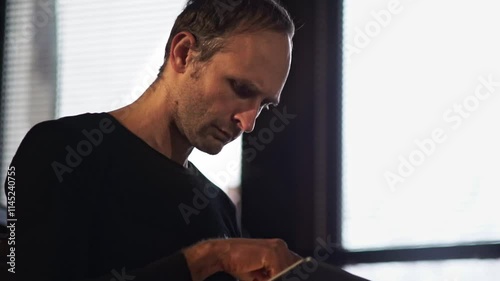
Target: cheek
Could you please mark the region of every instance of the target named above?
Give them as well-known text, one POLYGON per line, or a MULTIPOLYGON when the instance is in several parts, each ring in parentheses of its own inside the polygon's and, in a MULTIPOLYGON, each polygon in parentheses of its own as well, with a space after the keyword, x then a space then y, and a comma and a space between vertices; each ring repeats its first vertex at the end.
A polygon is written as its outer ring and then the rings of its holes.
POLYGON ((229 113, 234 107, 234 100, 231 100, 227 93, 221 91, 213 90, 215 91, 206 92, 205 98, 202 102, 208 116, 206 117, 211 118, 219 119, 222 117, 229 114, 229 113))
POLYGON ((228 125, 231 121, 233 115, 234 109, 234 105, 228 102, 222 101, 215 101, 212 105, 210 113, 209 111, 210 118, 214 120, 216 124, 224 127, 228 125))
POLYGON ((232 113, 236 110, 238 101, 237 97, 231 90, 228 85, 224 84, 224 80, 222 78, 218 78, 213 75, 208 75, 198 80, 193 82, 194 84, 190 86, 197 90, 195 91, 194 96, 191 100, 192 108, 193 112, 197 117, 202 124, 213 124, 213 123, 226 125, 231 119, 232 113))

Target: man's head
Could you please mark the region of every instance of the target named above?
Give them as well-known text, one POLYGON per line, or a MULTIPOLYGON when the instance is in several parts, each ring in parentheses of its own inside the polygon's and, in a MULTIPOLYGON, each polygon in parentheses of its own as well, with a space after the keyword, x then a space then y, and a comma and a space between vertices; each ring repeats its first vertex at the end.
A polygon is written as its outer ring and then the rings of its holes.
POLYGON ((295 29, 294 25, 285 9, 272 0, 189 0, 185 9, 176 20, 166 47, 165 60, 159 75, 168 85, 171 93, 169 97, 173 124, 183 138, 191 145, 210 154, 217 154, 224 145, 231 141, 244 131, 248 132, 252 131, 257 117, 262 109, 268 105, 277 104, 289 71, 291 60, 292 39, 295 29))

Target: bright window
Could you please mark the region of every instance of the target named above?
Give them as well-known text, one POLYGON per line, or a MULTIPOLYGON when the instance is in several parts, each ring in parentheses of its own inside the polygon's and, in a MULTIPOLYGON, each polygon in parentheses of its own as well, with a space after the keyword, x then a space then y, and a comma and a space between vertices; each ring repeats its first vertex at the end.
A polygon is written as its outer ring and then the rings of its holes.
MULTIPOLYGON (((471 1, 389 0, 360 1, 355 0, 344 0, 343 130, 342 243, 348 252, 374 250, 373 260, 384 258, 390 248, 404 249, 408 254, 423 246, 435 251, 435 246, 474 245, 500 241, 500 206, 497 201, 500 196, 500 129, 500 38, 498 34, 500 2, 486 0, 471 1)), ((346 266, 346 270, 371 280, 446 281, 498 280, 500 276, 500 261, 492 259, 478 260, 447 260, 443 253, 442 261, 384 262, 346 266)))
POLYGON ((343 180, 343 245, 350 250, 396 247, 471 243, 493 241, 500 241, 500 205, 498 201, 500 195, 500 78, 500 39, 498 35, 500 2, 488 0, 469 1, 345 0, 344 21, 343 180))

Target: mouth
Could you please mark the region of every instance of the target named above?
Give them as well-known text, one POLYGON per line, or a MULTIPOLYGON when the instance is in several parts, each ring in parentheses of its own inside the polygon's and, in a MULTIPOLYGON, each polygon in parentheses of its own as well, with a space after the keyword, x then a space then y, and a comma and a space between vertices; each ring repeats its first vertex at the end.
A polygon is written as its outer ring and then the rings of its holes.
POLYGON ((217 127, 216 128, 218 133, 216 137, 223 142, 226 143, 230 142, 233 138, 231 134, 228 133, 217 127))

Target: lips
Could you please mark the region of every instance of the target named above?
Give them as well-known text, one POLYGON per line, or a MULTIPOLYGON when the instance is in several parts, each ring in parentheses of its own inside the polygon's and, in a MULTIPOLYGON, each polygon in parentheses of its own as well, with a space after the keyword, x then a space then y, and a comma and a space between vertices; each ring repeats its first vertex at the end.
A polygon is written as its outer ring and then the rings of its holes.
POLYGON ((217 127, 216 128, 217 130, 220 134, 220 140, 224 142, 228 142, 232 140, 232 135, 228 133, 217 127))

